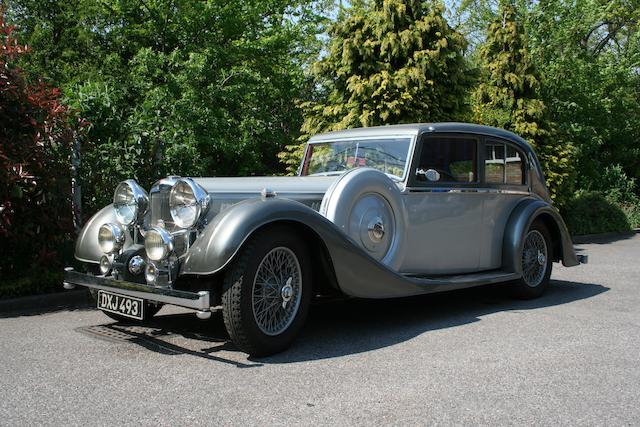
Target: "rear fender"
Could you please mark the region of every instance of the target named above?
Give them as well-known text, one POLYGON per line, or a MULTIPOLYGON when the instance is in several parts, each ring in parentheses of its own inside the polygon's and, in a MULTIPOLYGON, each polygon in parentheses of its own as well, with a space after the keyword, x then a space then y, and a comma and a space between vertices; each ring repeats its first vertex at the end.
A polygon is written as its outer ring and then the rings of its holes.
POLYGON ((568 267, 579 265, 568 230, 562 218, 555 208, 547 202, 533 198, 527 198, 518 203, 510 215, 505 231, 503 241, 503 270, 510 272, 522 274, 521 257, 525 234, 533 222, 538 219, 542 220, 552 236, 554 244, 554 257, 568 267))

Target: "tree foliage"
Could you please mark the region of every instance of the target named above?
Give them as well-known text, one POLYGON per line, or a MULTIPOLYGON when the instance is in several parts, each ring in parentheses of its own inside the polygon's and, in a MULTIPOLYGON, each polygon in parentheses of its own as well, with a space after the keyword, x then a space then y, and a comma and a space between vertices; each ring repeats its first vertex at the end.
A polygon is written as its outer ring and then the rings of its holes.
POLYGON ((571 145, 559 138, 554 123, 550 120, 545 104, 540 95, 540 77, 530 54, 522 21, 511 2, 503 2, 495 18, 488 27, 486 40, 479 50, 481 61, 481 75, 480 82, 474 93, 474 118, 480 123, 510 130, 526 139, 536 150, 544 169, 547 182, 553 198, 561 202, 570 189, 571 167, 570 163, 571 145))
POLYGON ((297 138, 302 118, 294 101, 310 90, 302 66, 317 50, 316 31, 322 20, 307 0, 212 0, 195 2, 188 0, 108 0, 97 2, 86 0, 15 0, 11 5, 11 17, 23 32, 34 53, 23 60, 24 67, 49 77, 63 88, 68 103, 90 122, 86 138, 90 148, 83 153, 82 174, 89 213, 108 202, 118 180, 134 177, 148 188, 154 180, 167 175, 251 175, 277 172, 280 167, 276 154, 297 138))
POLYGON ((350 8, 343 10, 329 31, 330 39, 325 57, 314 65, 313 74, 320 91, 318 98, 302 103, 304 114, 301 139, 290 147, 280 155, 291 173, 298 166, 304 143, 309 136, 323 131, 399 123, 454 120, 460 118, 466 107, 466 94, 472 83, 463 55, 467 44, 462 35, 451 28, 443 16, 444 8, 439 2, 414 0, 376 0, 365 2, 354 2, 350 8))
POLYGON ((601 187, 600 181, 607 168, 620 165, 628 177, 640 179, 640 79, 640 34, 637 29, 640 16, 640 0, 585 0, 578 2, 563 0, 548 0, 526 11, 533 53, 545 83, 542 94, 559 129, 560 133, 573 141, 576 148, 575 167, 578 172, 577 186, 586 190, 601 187))
POLYGON ((0 276, 6 279, 25 271, 36 272, 44 268, 60 268, 60 250, 65 246, 73 231, 70 191, 69 155, 71 142, 76 132, 74 117, 62 103, 59 90, 41 82, 30 84, 25 80, 23 71, 15 65, 18 58, 28 50, 14 37, 14 28, 5 24, 4 17, 0 13, 0 247, 2 251, 0 258, 0 276))

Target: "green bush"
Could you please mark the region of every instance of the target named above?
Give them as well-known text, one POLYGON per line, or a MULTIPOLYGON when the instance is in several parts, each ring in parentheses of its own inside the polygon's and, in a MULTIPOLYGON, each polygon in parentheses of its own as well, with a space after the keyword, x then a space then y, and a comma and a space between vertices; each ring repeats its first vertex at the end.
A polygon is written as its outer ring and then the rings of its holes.
POLYGON ((51 271, 44 271, 9 280, 0 280, 0 299, 13 298, 32 295, 57 292, 62 291, 63 272, 59 269, 51 271))
POLYGON ((629 223, 632 228, 640 228, 640 202, 634 204, 624 203, 620 204, 620 207, 627 217, 629 223))
POLYGON ((618 204, 606 197, 603 193, 595 191, 588 192, 580 192, 573 198, 566 203, 563 210, 563 216, 572 235, 580 235, 601 233, 608 232, 622 232, 631 230, 631 224, 625 212, 618 204))

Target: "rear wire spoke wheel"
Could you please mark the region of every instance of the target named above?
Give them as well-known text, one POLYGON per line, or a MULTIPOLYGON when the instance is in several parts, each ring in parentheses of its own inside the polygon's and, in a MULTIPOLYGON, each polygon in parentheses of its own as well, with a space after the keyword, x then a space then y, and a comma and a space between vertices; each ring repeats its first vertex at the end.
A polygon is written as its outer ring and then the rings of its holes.
POLYGON ((285 226, 274 226, 257 232, 243 247, 225 274, 222 296, 223 316, 226 328, 232 340, 237 347, 253 356, 264 356, 276 353, 285 349, 293 342, 303 325, 308 311, 312 293, 311 272, 308 251, 304 242, 294 230, 285 226))
POLYGON ((548 255, 547 246, 543 236, 539 231, 534 229, 529 231, 525 237, 522 258, 523 279, 526 284, 532 287, 540 285, 544 277, 548 260, 548 255))
POLYGON ((549 232, 541 221, 535 221, 531 226, 524 236, 521 260, 522 277, 515 283, 514 290, 515 296, 525 299, 535 298, 541 295, 548 288, 552 269, 553 257, 553 247, 549 232))

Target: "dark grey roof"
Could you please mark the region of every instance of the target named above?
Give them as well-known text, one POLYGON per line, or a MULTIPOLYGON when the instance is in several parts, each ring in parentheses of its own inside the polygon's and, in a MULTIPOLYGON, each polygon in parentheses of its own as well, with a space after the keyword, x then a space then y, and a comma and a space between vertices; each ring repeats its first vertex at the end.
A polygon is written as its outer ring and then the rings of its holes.
POLYGON ((451 132, 472 133, 503 138, 518 144, 526 148, 531 151, 529 144, 521 137, 507 130, 476 124, 452 122, 443 122, 441 123, 427 123, 409 124, 391 125, 362 128, 356 128, 325 133, 313 136, 310 140, 311 143, 316 142, 346 138, 369 137, 378 135, 383 136, 398 135, 415 135, 427 132, 451 132))

